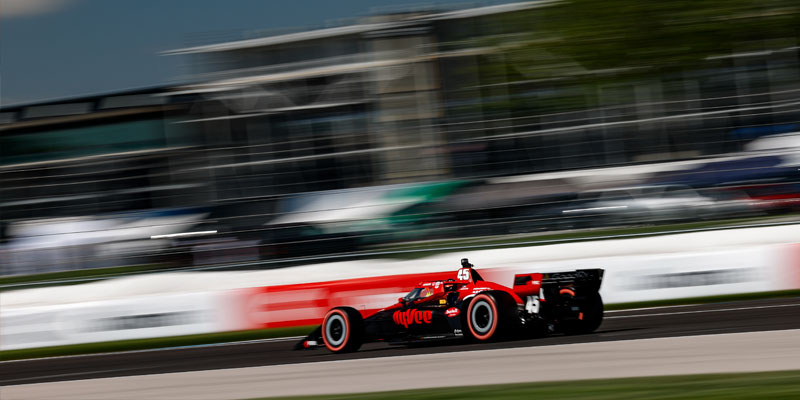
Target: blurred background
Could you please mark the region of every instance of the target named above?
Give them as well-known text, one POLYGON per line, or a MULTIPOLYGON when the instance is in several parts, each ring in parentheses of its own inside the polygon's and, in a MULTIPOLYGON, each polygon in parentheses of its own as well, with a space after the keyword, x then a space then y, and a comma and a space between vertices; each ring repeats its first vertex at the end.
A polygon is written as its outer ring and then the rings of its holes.
MULTIPOLYGON (((800 4, 789 0, 730 0, 647 2, 631 0, 528 1, 524 2, 404 4, 359 9, 341 21, 308 20, 323 26, 275 31, 275 25, 236 34, 207 32, 189 16, 176 23, 192 25, 191 45, 150 52, 180 67, 167 84, 84 95, 79 89, 59 100, 3 101, 0 112, 0 276, 14 276, 89 269, 273 268, 317 261, 391 254, 410 246, 451 247, 490 241, 535 240, 543 235, 581 232, 603 235, 631 228, 666 230, 794 221, 800 208, 800 4)), ((13 88, 14 75, 0 69, 4 86, 13 88)), ((3 11, 18 11, 20 2, 7 0, 3 11)), ((4 33, 3 42, 16 40, 4 33)))

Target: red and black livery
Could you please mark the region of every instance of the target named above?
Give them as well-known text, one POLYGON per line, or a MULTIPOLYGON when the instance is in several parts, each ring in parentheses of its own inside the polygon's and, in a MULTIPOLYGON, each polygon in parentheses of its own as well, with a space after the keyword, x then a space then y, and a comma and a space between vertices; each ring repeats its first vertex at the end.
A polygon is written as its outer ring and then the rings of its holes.
POLYGON ((512 288, 484 280, 467 259, 463 259, 455 279, 425 282, 419 284, 395 304, 365 317, 356 309, 349 307, 339 307, 332 309, 325 315, 322 325, 297 345, 297 349, 324 346, 334 353, 357 351, 363 342, 384 341, 389 343, 404 344, 417 341, 453 338, 463 338, 476 341, 488 341, 503 337, 518 336, 536 337, 552 333, 578 334, 592 332, 598 328, 603 319, 603 303, 599 293, 604 270, 590 269, 565 272, 517 274, 512 288))

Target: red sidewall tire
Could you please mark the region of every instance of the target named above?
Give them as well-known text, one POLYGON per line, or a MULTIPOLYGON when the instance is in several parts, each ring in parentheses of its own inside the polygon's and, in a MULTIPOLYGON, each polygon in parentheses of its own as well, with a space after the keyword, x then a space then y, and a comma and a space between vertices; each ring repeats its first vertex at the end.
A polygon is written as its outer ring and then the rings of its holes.
POLYGON ((350 318, 344 310, 340 309, 333 309, 328 312, 323 319, 322 330, 322 336, 325 346, 332 352, 341 352, 347 347, 352 333, 350 318), (338 345, 331 344, 332 340, 328 338, 327 328, 331 319, 339 319, 335 316, 341 317, 344 330, 344 337, 338 345))
POLYGON ((498 311, 497 303, 491 295, 487 294, 477 294, 469 304, 467 312, 467 323, 470 333, 475 340, 482 341, 491 340, 496 332, 500 323, 500 315, 498 311), (473 322, 474 317, 473 312, 477 307, 481 307, 482 303, 488 306, 492 314, 492 322, 487 332, 479 333, 475 328, 473 322))

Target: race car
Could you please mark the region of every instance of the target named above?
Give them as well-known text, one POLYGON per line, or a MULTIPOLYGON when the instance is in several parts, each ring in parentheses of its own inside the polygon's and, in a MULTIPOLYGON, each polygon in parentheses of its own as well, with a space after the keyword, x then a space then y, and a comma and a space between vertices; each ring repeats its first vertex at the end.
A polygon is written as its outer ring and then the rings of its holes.
POLYGON ((336 307, 327 312, 320 326, 296 345, 296 349, 324 347, 335 353, 354 352, 365 342, 383 341, 393 344, 407 344, 419 341, 458 338, 482 342, 515 336, 539 337, 551 333, 576 334, 594 332, 603 320, 603 304, 599 291, 604 269, 586 269, 567 272, 516 274, 512 288, 484 280, 465 257, 453 280, 421 282, 395 304, 365 317, 353 307, 336 307))

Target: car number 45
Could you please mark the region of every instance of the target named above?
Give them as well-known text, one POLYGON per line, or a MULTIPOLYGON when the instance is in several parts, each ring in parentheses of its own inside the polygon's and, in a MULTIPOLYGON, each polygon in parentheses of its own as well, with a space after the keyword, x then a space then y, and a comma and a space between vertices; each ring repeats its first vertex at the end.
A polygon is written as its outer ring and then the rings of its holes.
POLYGON ((470 280, 470 270, 466 268, 463 268, 458 271, 457 277, 459 280, 466 281, 470 280))
POLYGON ((539 298, 538 296, 527 296, 526 304, 525 306, 525 310, 529 313, 534 314, 538 314, 539 312, 540 303, 539 298))

